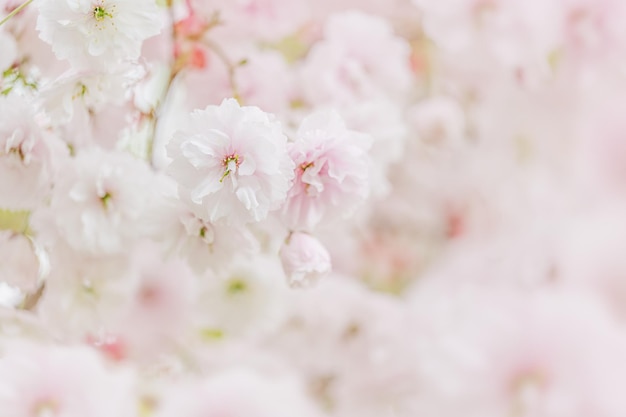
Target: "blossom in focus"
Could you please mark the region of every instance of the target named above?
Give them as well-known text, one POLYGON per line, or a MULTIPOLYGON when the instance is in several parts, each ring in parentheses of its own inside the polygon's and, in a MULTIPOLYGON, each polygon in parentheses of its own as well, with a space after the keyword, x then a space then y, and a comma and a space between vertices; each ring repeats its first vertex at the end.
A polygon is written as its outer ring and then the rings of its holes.
POLYGON ((290 144, 289 152, 295 164, 295 179, 282 212, 287 223, 292 230, 311 230, 324 220, 344 217, 352 213, 356 207, 364 201, 369 194, 369 161, 367 150, 371 144, 371 138, 367 135, 347 129, 342 119, 335 112, 320 112, 307 117, 302 123, 297 133, 295 142, 290 144))
POLYGON ((134 61, 139 58, 143 41, 159 33, 162 25, 156 2, 152 0, 42 0, 37 2, 40 12, 37 23, 41 39, 50 44, 57 58, 69 60, 73 66, 84 68, 102 68, 102 64, 110 68, 121 62, 134 61))
POLYGON ((223 220, 230 224, 261 221, 267 216, 268 212, 278 208, 286 197, 293 174, 293 164, 287 153, 287 139, 281 129, 280 123, 257 107, 242 107, 233 99, 226 99, 218 106, 209 106, 203 110, 197 110, 192 113, 187 129, 175 133, 167 148, 169 157, 173 159, 167 171, 179 184, 179 193, 181 198, 190 204, 203 206, 210 222, 223 220))
POLYGON ((280 251, 280 256, 283 268, 290 286, 295 287, 306 287, 312 285, 331 271, 331 263, 330 254, 319 240, 307 233, 295 232, 290 235, 280 251))

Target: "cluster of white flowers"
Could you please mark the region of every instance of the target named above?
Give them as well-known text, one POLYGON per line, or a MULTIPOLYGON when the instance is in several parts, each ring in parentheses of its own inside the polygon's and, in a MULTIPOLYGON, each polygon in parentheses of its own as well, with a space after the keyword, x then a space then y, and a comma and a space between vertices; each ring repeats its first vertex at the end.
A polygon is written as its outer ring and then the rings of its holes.
POLYGON ((625 96, 626 3, 619 0, 25 0, 0 0, 0 417, 602 417, 626 417, 622 387, 626 385, 626 264, 622 252, 626 239, 626 125, 621 114, 625 96))

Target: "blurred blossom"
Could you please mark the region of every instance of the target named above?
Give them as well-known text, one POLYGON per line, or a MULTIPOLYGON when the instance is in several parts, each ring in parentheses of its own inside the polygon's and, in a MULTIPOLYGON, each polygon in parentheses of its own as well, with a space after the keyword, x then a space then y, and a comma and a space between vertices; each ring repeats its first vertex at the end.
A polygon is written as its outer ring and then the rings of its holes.
POLYGON ((287 237, 285 244, 281 248, 280 255, 283 268, 290 286, 295 287, 307 287, 315 283, 322 277, 328 274, 331 269, 330 255, 324 246, 314 237, 308 234, 300 232, 296 232, 287 237))

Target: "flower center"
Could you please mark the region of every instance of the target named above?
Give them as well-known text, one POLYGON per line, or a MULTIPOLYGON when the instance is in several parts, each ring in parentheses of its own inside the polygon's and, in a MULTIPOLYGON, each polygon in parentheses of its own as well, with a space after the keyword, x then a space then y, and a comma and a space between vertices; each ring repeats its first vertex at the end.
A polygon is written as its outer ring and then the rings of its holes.
POLYGON ((206 243, 210 245, 214 242, 214 233, 213 228, 209 225, 205 225, 203 224, 200 229, 198 234, 201 239, 206 243))
POLYGON ((34 412, 34 416, 39 417, 53 417, 58 415, 59 407, 57 403, 54 399, 46 399, 36 403, 33 412, 34 412))
POLYGON ((107 209, 111 203, 112 197, 112 196, 109 192, 105 192, 105 193, 100 199, 105 209, 107 209))
POLYGON ((14 155, 20 159, 22 161, 26 160, 25 159, 25 155, 23 150, 20 145, 19 147, 10 148, 7 153, 9 155, 14 155))
POLYGON ((100 6, 96 6, 93 10, 93 15, 96 20, 97 21, 101 21, 108 17, 109 18, 113 18, 112 14, 107 11, 104 7, 100 6))
POLYGON ((300 170, 301 168, 302 175, 301 179, 304 185, 305 190, 306 194, 310 197, 318 197, 324 189, 324 185, 319 176, 319 173, 314 170, 309 170, 309 168, 313 168, 316 164, 313 162, 305 162, 299 165, 300 170))
POLYGON ((517 416, 532 414, 536 411, 537 405, 541 398, 542 393, 547 383, 546 377, 538 370, 530 370, 521 374, 513 380, 512 389, 513 393, 512 404, 512 415, 517 416))
POLYGON ((228 294, 233 295, 241 294, 247 290, 247 283, 243 280, 237 278, 233 278, 228 284, 227 289, 228 294))
POLYGON ((240 156, 236 153, 231 155, 226 156, 222 161, 222 165, 224 166, 225 170, 221 178, 220 179, 220 183, 231 173, 237 169, 241 163, 240 156))
POLYGON ((300 167, 303 172, 307 170, 309 168, 314 166, 314 162, 309 162, 307 163, 302 163, 300 166, 300 167))

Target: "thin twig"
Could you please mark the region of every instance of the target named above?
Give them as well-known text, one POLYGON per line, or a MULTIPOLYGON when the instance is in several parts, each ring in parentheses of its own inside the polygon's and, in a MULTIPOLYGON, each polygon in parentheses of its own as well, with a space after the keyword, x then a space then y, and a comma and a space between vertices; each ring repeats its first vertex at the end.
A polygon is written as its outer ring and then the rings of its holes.
POLYGON ((5 18, 0 21, 0 26, 1 26, 5 23, 11 18, 15 15, 17 14, 31 3, 32 3, 33 0, 28 0, 22 4, 9 13, 5 18))
MULTIPOLYGON (((169 97, 171 88, 174 80, 182 68, 180 68, 172 50, 172 62, 170 66, 170 75, 166 86, 159 101, 157 103, 156 108, 154 108, 150 115, 152 119, 152 128, 151 137, 147 145, 147 160, 153 168, 157 168, 154 159, 154 150, 157 133, 162 110, 169 97)), ((177 41, 176 22, 172 6, 172 1, 168 0, 167 6, 171 24, 172 38, 172 43, 174 49, 177 41)))
POLYGON ((235 77, 238 64, 233 64, 224 51, 218 44, 208 39, 204 39, 204 43, 209 49, 213 51, 226 67, 228 75, 229 81, 234 98, 241 104, 241 98, 238 86, 235 77))

